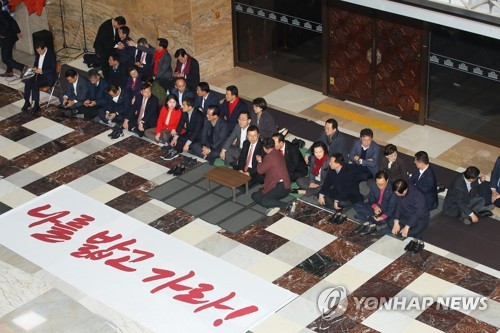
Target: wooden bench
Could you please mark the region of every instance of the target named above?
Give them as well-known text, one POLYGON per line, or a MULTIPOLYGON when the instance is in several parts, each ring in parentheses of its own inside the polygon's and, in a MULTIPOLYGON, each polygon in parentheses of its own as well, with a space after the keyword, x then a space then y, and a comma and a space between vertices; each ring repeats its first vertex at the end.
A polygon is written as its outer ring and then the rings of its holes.
POLYGON ((206 172, 204 176, 207 182, 207 191, 211 190, 210 189, 210 182, 212 181, 218 184, 232 189, 233 198, 233 202, 237 201, 236 200, 236 196, 235 189, 245 184, 246 188, 246 193, 248 193, 248 183, 251 179, 251 177, 241 172, 233 170, 226 167, 220 166, 212 169, 206 172))

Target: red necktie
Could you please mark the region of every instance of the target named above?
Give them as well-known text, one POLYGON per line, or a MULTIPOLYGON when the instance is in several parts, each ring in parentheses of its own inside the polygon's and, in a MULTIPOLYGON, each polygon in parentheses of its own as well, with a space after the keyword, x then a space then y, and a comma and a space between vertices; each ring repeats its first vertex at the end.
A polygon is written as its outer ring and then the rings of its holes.
POLYGON ((284 157, 284 150, 280 150, 282 156, 284 157))
POLYGON ((250 146, 249 153, 247 157, 247 160, 245 166, 244 171, 247 172, 250 165, 250 164, 252 157, 254 149, 254 145, 252 143, 250 146))

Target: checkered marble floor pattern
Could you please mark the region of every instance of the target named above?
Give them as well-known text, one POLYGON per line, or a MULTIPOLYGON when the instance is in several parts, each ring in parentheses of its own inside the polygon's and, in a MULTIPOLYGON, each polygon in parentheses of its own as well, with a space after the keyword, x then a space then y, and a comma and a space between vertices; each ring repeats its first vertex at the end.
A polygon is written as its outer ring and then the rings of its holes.
MULTIPOLYGON (((59 186, 65 184, 105 204, 262 278, 298 294, 297 298, 251 331, 258 332, 500 332, 500 272, 478 264, 427 244, 424 250, 417 254, 405 253, 403 242, 392 237, 376 235, 361 236, 351 231, 358 225, 350 220, 339 226, 328 223, 329 213, 299 201, 293 218, 282 212, 264 220, 237 234, 230 234, 213 225, 148 196, 147 192, 174 176, 166 174, 170 166, 160 159, 161 152, 158 146, 129 134, 117 140, 108 139, 109 127, 97 123, 61 117, 53 105, 36 117, 21 111, 22 101, 10 87, 0 86, 0 203, 13 208, 59 186), (354 297, 390 297, 395 296, 472 296, 488 298, 488 310, 443 310, 435 302, 424 309, 405 311, 376 309, 366 306, 356 309, 354 297), (346 288, 350 305, 342 316, 333 321, 323 320, 316 301, 323 290, 335 286, 346 288)), ((4 247, 0 247, 0 331, 9 331, 12 318, 26 309, 42 307, 51 302, 58 305, 52 312, 54 332, 149 332, 145 328, 93 299, 4 247), (65 316, 73 317, 70 330, 63 321, 65 316)))

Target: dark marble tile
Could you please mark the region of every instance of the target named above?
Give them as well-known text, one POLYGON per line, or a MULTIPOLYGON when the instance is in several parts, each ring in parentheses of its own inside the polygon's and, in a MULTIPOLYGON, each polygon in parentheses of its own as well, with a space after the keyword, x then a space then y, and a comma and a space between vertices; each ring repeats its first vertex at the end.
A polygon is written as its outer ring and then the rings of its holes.
POLYGON ((388 282, 377 277, 373 277, 358 288, 352 293, 353 296, 362 297, 366 297, 387 298, 392 297, 399 293, 403 288, 388 282))
POLYGON ((106 131, 110 130, 111 129, 107 126, 98 122, 82 120, 84 121, 79 124, 80 126, 75 129, 77 132, 79 131, 88 135, 92 137, 96 136, 106 131))
POLYGON ((392 284, 400 287, 405 288, 412 282, 422 274, 423 272, 413 267, 408 265, 402 261, 396 260, 381 271, 374 277, 388 282, 392 284))
POLYGON ((147 180, 141 177, 131 173, 128 172, 108 182, 108 184, 118 188, 124 191, 129 191, 141 185, 146 182, 147 182, 147 180))
POLYGON ((29 136, 35 133, 35 132, 27 128, 20 126, 14 126, 6 129, 0 133, 3 136, 11 140, 16 142, 29 136))
POLYGON ((148 224, 149 225, 165 233, 170 234, 190 223, 196 219, 196 217, 189 214, 179 209, 175 209, 175 210, 148 224))
POLYGON ((296 220, 304 223, 308 225, 312 226, 316 223, 328 217, 332 214, 330 212, 323 210, 300 201, 297 201, 297 204, 294 216, 292 217, 296 220))
POLYGON ((7 177, 12 175, 24 169, 23 167, 18 165, 14 162, 11 160, 6 160, 6 159, 2 157, 4 159, 0 161, 0 176, 7 177))
POLYGON ((14 122, 19 125, 23 125, 28 122, 32 121, 32 120, 36 117, 29 113, 20 112, 22 113, 18 113, 8 118, 9 120, 14 122))
POLYGON ((345 316, 341 316, 333 319, 326 319, 322 317, 318 318, 307 326, 307 328, 315 332, 328 333, 336 333, 340 332, 344 333, 359 332, 364 332, 369 333, 377 331, 369 330, 370 331, 359 330, 359 326, 366 327, 351 319, 345 316))
POLYGON ((106 164, 110 163, 128 154, 129 153, 125 150, 114 146, 109 146, 104 149, 97 152, 91 155, 90 155, 103 162, 106 164))
POLYGON ((357 323, 361 323, 362 322, 377 310, 372 307, 367 306, 362 303, 361 307, 357 309, 357 306, 352 306, 356 304, 356 302, 352 294, 348 296, 347 297, 347 304, 349 304, 344 314, 342 315, 357 323))
POLYGON ((329 214, 328 217, 319 221, 312 225, 316 228, 339 237, 340 236, 342 237, 347 234, 354 228, 358 225, 356 223, 349 220, 346 220, 343 224, 339 225, 331 224, 333 223, 328 222, 328 218, 331 216, 329 214))
POLYGON ((68 146, 62 143, 57 140, 53 140, 53 141, 47 143, 34 149, 34 151, 35 151, 39 152, 47 157, 50 157, 55 155, 69 148, 68 147, 68 146))
POLYGON ((114 144, 115 147, 123 149, 128 152, 136 154, 135 153, 135 152, 141 149, 147 142, 135 136, 131 136, 121 141, 114 144))
POLYGON ((416 254, 411 252, 407 252, 397 259, 421 271, 426 271, 442 258, 442 257, 438 255, 424 249, 416 254))
POLYGON ((151 190, 156 187, 156 184, 152 183, 153 182, 146 181, 146 182, 133 189, 128 191, 129 194, 139 199, 144 202, 148 202, 149 201, 153 199, 147 194, 150 190, 151 190))
POLYGON ((18 125, 15 121, 8 118, 1 121, 0 122, 0 135, 3 135, 3 133, 7 133, 13 129, 13 128, 17 128, 21 125, 18 125))
MULTIPOLYGON (((369 247, 370 246, 376 242, 381 238, 383 237, 383 235, 376 232, 373 233, 369 235, 362 235, 352 232, 352 228, 351 231, 342 235, 342 237, 343 237, 348 240, 365 248, 369 247)), ((356 224, 357 225, 353 227, 355 228, 358 225, 356 224)))
POLYGON ((301 269, 297 268, 293 268, 282 276, 274 281, 273 283, 294 293, 300 295, 312 287, 316 284, 322 279, 301 269))
POLYGON ((484 296, 489 296, 496 288, 498 284, 498 279, 490 275, 475 269, 471 269, 471 270, 462 280, 457 283, 457 285, 477 293, 484 296))
POLYGON ((298 265, 296 267, 301 269, 322 279, 332 273, 342 265, 342 264, 326 255, 319 252, 315 253, 315 254, 308 258, 298 265))
POLYGON ((493 326, 478 320, 474 318, 469 316, 465 316, 462 320, 449 331, 449 333, 493 333, 497 332, 497 328, 493 326))
POLYGON ((87 174, 105 165, 106 164, 105 162, 98 159, 94 156, 90 155, 70 165, 73 168, 78 170, 83 174, 87 174))
POLYGON ((376 330, 366 326, 362 324, 359 324, 351 330, 349 330, 349 333, 377 333, 380 332, 376 330))
POLYGON ((141 146, 134 151, 134 155, 135 154, 144 158, 151 161, 157 161, 155 162, 161 161, 166 162, 160 158, 161 156, 165 155, 165 151, 161 150, 161 147, 155 144, 148 142, 142 140, 142 146, 141 146))
POLYGON ((106 203, 106 205, 107 205, 123 213, 127 213, 132 210, 140 206, 146 202, 140 198, 139 198, 128 193, 125 193, 120 196, 106 203))
POLYGON ((263 253, 268 254, 280 247, 284 244, 288 242, 288 240, 266 230, 262 229, 250 237, 246 239, 243 243, 244 244, 263 253))
POLYGON ((75 168, 71 166, 68 166, 50 174, 46 177, 60 184, 65 184, 69 183, 78 178, 79 178, 86 174, 80 170, 75 168))
POLYGON ((223 230, 219 231, 220 234, 225 236, 240 243, 244 243, 245 241, 263 230, 263 228, 259 226, 255 225, 254 225, 242 230, 237 233, 233 234, 227 231, 223 230))
POLYGON ((58 114, 55 114, 56 117, 60 116, 62 120, 58 121, 63 125, 71 128, 77 130, 83 126, 85 125, 85 120, 84 120, 80 118, 73 118, 61 117, 61 115, 63 114, 62 113, 58 114))
POLYGON ((449 259, 445 258, 441 258, 441 259, 428 269, 426 272, 445 280, 455 284, 464 278, 472 269, 472 268, 449 259))
POLYGON ((260 220, 255 223, 255 226, 265 229, 278 221, 283 218, 283 215, 281 214, 275 214, 275 215, 268 217, 269 216, 265 216, 260 220))
POLYGON ((34 150, 25 153, 13 159, 13 163, 14 162, 18 165, 23 168, 27 168, 47 158, 46 157, 46 156, 41 153, 34 150))
POLYGON ((84 133, 78 132, 75 131, 67 134, 57 139, 58 142, 67 147, 72 147, 85 141, 91 138, 92 137, 84 133))
POLYGON ((28 191, 38 196, 39 196, 61 185, 60 183, 56 182, 56 181, 46 177, 44 177, 25 186, 23 188, 28 191))
POLYGON ((350 260, 355 256, 363 251, 364 249, 363 247, 341 238, 337 238, 332 242, 319 251, 342 264, 344 264, 350 260))
POLYGON ((439 330, 446 332, 450 331, 453 327, 459 323, 466 315, 458 311, 450 309, 444 309, 441 307, 438 308, 436 301, 415 319, 419 321, 439 330))
POLYGON ((491 294, 490 293, 489 298, 498 302, 500 302, 500 279, 497 279, 496 287, 495 288, 491 294))

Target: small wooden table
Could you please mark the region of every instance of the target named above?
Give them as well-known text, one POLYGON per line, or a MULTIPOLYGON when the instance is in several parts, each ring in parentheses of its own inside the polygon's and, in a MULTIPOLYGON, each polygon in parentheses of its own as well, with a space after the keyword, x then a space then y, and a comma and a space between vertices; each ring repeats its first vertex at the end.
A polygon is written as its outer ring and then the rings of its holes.
POLYGON ((246 188, 246 193, 248 193, 248 183, 251 177, 243 173, 223 166, 219 166, 212 169, 208 171, 204 174, 204 177, 207 181, 207 191, 211 190, 210 189, 210 182, 212 181, 218 184, 232 189, 233 197, 233 202, 237 201, 236 200, 236 196, 235 189, 245 184, 246 188))

